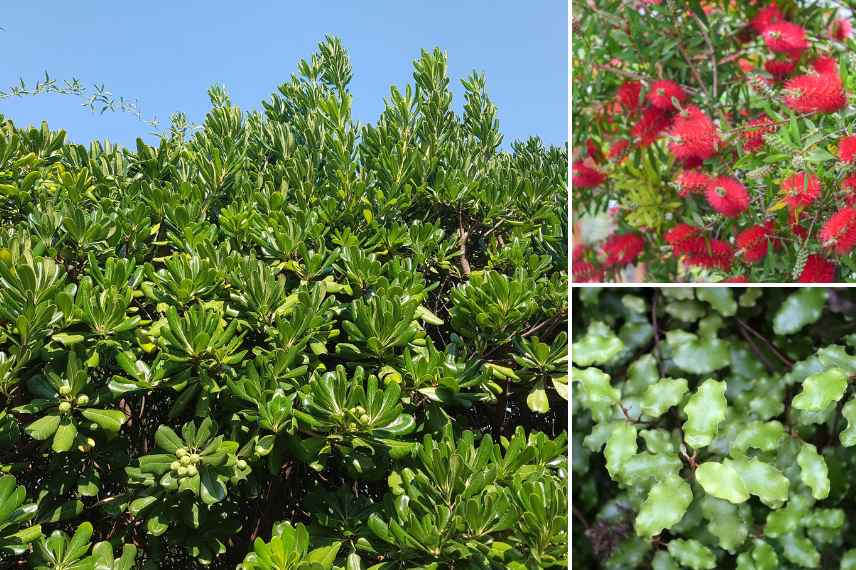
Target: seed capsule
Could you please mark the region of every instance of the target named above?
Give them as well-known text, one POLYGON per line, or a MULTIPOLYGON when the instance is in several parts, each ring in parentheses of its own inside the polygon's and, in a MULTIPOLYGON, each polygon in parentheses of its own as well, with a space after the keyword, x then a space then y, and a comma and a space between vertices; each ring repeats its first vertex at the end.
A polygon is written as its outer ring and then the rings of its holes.
POLYGON ((191 465, 186 468, 187 472, 187 475, 192 477, 193 476, 197 474, 198 472, 197 468, 195 466, 191 465))
POLYGON ((245 460, 241 459, 240 458, 237 462, 237 467, 240 469, 244 469, 247 467, 247 463, 245 460))
POLYGON ((81 394, 77 399, 77 405, 82 406, 86 406, 89 402, 89 398, 86 394, 81 394))
POLYGON ((64 401, 59 404, 58 408, 60 413, 65 414, 69 412, 70 412, 72 407, 70 403, 66 401, 64 401))
POLYGON ((59 394, 63 396, 68 396, 71 392, 71 386, 67 385, 61 385, 59 388, 59 394))
POLYGON ((187 451, 183 448, 180 448, 176 450, 175 455, 179 458, 181 458, 187 455, 187 451))
POLYGON ((178 474, 180 477, 184 477, 188 475, 188 468, 182 466, 177 470, 178 474))
POLYGON ((191 464, 192 460, 190 456, 184 455, 186 456, 181 457, 180 460, 181 465, 186 466, 191 464))
POLYGON ((181 467, 181 465, 179 461, 175 461, 170 464, 170 469, 173 471, 178 471, 181 467))
POLYGON ((365 424, 369 423, 370 419, 370 417, 366 414, 364 414, 359 417, 359 421, 364 424, 365 424))

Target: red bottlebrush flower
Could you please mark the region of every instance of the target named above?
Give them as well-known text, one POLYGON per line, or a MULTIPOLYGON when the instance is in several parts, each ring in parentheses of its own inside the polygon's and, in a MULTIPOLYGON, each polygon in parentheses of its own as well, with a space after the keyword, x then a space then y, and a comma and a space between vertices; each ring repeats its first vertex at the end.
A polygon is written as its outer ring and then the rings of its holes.
POLYGON ((676 181, 680 187, 678 194, 682 197, 686 197, 690 194, 704 191, 711 179, 708 175, 698 170, 683 170, 676 181))
POLYGON ((765 42, 770 50, 776 53, 787 53, 791 54, 797 51, 801 51, 809 47, 806 37, 805 30, 799 25, 784 21, 769 24, 762 32, 765 42))
POLYGON ((752 226, 741 231, 736 237, 736 244, 738 253, 749 263, 756 263, 764 259, 768 251, 768 244, 772 235, 772 223, 769 222, 765 224, 752 226))
POLYGON ((630 144, 630 141, 626 139, 620 139, 611 145, 607 155, 610 160, 623 157, 630 144))
POLYGON ((730 277, 719 282, 721 283, 749 283, 748 277, 740 275, 741 276, 736 276, 730 277))
POLYGON ((752 152, 760 148, 764 145, 764 135, 775 132, 777 128, 774 122, 765 114, 764 114, 748 122, 749 128, 743 131, 743 136, 745 140, 743 147, 745 152, 752 152))
POLYGON ((676 255, 681 255, 693 253, 703 253, 705 246, 705 241, 702 235, 702 229, 683 223, 681 223, 668 230, 664 236, 665 241, 672 246, 673 250, 676 255))
POLYGON ((833 58, 826 56, 820 56, 812 63, 812 67, 819 75, 833 74, 838 75, 838 62, 833 58))
POLYGON ((795 70, 797 61, 790 59, 787 60, 773 59, 765 62, 764 65, 764 69, 778 80, 780 80, 795 70))
POLYGON ((761 34, 771 25, 784 21, 784 17, 775 2, 771 2, 768 6, 759 10, 750 23, 751 27, 759 34, 761 34))
POLYGON ((579 160, 573 163, 572 170, 572 185, 574 188, 585 189, 593 188, 599 185, 606 179, 606 175, 588 164, 583 160, 579 160))
POLYGON ((671 114, 658 108, 649 106, 643 112, 639 120, 631 130, 631 134, 634 138, 638 138, 640 146, 644 147, 653 143, 663 131, 667 129, 671 122, 671 114))
POLYGON ((840 77, 836 74, 829 74, 817 75, 816 74, 798 76, 788 80, 784 86, 786 94, 784 101, 788 107, 798 112, 805 113, 817 112, 830 113, 837 111, 846 105, 847 99, 840 77))
POLYGON ((853 162, 854 157, 856 157, 856 135, 847 135, 849 136, 842 137, 839 142, 839 157, 841 161, 848 163, 853 162))
POLYGON ((823 246, 833 248, 834 252, 840 255, 844 255, 850 252, 856 245, 856 208, 848 207, 844 207, 836 212, 824 225, 819 235, 820 240, 823 246))
POLYGON ((830 26, 829 31, 829 38, 835 40, 842 42, 849 38, 852 32, 852 26, 850 20, 841 18, 833 21, 830 26))
POLYGON ((585 255, 589 250, 588 246, 584 243, 579 243, 573 247, 572 252, 572 262, 582 261, 585 255))
POLYGON ((592 283, 603 282, 604 276, 604 271, 592 263, 582 261, 573 263, 572 278, 575 283, 592 283))
POLYGON ((708 184, 706 190, 706 197, 709 204, 718 212, 726 217, 732 218, 737 216, 748 208, 749 204, 749 197, 745 187, 736 179, 732 177, 722 176, 712 179, 708 184))
POLYGON ((836 265, 819 255, 811 253, 808 257, 805 265, 797 282, 806 283, 830 283, 835 281, 836 265))
POLYGON ((714 122, 695 106, 689 106, 675 117, 674 122, 668 134, 675 140, 669 144, 669 148, 676 158, 684 161, 694 159, 702 161, 717 155, 721 141, 714 122))
POLYGON ((791 176, 782 182, 781 190, 785 195, 785 201, 792 209, 809 205, 820 196, 821 190, 820 180, 814 175, 801 172, 791 176))
POLYGON ((675 109, 672 100, 672 96, 681 103, 686 100, 687 96, 686 92, 676 83, 670 80, 659 80, 652 83, 647 99, 652 106, 664 111, 671 111, 675 109))
POLYGON ((640 81, 627 81, 618 88, 616 95, 617 100, 621 107, 628 111, 634 112, 639 110, 640 106, 640 96, 642 85, 640 81))
POLYGON ((602 249, 607 256, 605 263, 608 267, 619 265, 625 265, 631 263, 637 258, 644 248, 644 239, 638 234, 628 233, 630 234, 616 234, 609 237, 602 249))
POLYGON ((852 175, 842 180, 842 189, 845 193, 845 200, 848 206, 852 207, 856 206, 856 175, 852 175))
POLYGON ((687 256, 686 261, 689 265, 699 266, 712 269, 717 268, 726 271, 730 270, 734 253, 730 245, 726 242, 721 240, 711 239, 704 244, 703 251, 696 253, 691 253, 687 256))
POLYGON ((748 73, 754 70, 754 65, 748 60, 744 58, 739 58, 737 62, 738 67, 745 73, 748 73))

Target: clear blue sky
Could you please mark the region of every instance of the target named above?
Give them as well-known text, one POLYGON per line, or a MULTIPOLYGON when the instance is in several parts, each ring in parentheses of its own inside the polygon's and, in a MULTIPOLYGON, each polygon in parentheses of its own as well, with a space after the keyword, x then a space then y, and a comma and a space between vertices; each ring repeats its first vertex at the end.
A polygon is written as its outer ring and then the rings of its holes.
MULTIPOLYGON (((567 4, 561 0, 466 0, 239 2, 173 0, 146 2, 118 10, 109 2, 9 2, 0 14, 0 85, 5 89, 22 78, 30 85, 47 71, 54 79, 79 78, 86 87, 102 82, 114 94, 138 99, 144 116, 157 116, 164 128, 172 112, 184 111, 193 122, 200 122, 209 106, 206 89, 214 83, 225 85, 235 105, 253 110, 295 72, 297 61, 310 55, 327 33, 339 36, 351 57, 354 75, 351 86, 355 119, 363 123, 376 121, 391 86, 412 83, 412 62, 423 48, 441 47, 447 54, 456 111, 463 109, 461 81, 474 69, 486 73, 488 93, 498 107, 505 148, 510 141, 538 135, 548 144, 563 145, 567 139, 567 4)), ((101 138, 132 147, 137 135, 152 143, 151 127, 128 115, 108 112, 100 116, 80 106, 80 99, 56 95, 0 100, 0 112, 22 126, 47 120, 52 129, 64 128, 75 143, 101 138)))

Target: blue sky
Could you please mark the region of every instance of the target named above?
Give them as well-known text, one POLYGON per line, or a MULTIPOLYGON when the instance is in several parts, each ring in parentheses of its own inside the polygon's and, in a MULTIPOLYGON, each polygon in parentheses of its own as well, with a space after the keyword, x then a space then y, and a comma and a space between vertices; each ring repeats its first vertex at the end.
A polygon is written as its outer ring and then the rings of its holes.
MULTIPOLYGON (((156 116, 165 127, 172 112, 184 111, 193 122, 200 122, 209 106, 206 89, 214 83, 225 85, 235 105, 253 110, 295 72, 298 60, 309 56, 326 34, 339 35, 350 55, 354 72, 352 84, 354 118, 363 123, 376 121, 391 86, 412 83, 412 62, 423 48, 439 47, 447 52, 456 110, 463 109, 461 81, 474 69, 486 73, 488 93, 497 106, 506 149, 510 141, 536 135, 549 144, 563 145, 567 139, 567 4, 559 0, 512 1, 508 0, 404 1, 385 0, 304 2, 237 2, 174 0, 129 4, 139 8, 117 10, 108 2, 36 2, 8 2, 0 17, 0 54, 0 84, 4 90, 22 78, 30 85, 48 71, 53 79, 79 78, 86 87, 102 82, 114 95, 138 99, 144 116, 156 116)), ((0 100, 0 112, 22 126, 47 120, 52 129, 64 128, 75 143, 98 139, 132 146, 137 135, 152 143, 151 127, 124 113, 97 115, 80 106, 80 99, 58 95, 0 100)))

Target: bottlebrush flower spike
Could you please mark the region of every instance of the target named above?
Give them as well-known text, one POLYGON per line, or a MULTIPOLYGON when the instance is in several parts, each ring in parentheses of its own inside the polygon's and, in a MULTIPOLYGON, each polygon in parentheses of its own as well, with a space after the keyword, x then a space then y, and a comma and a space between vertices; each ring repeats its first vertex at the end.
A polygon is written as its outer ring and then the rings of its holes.
POLYGON ((856 175, 852 175, 842 180, 842 189, 845 193, 845 200, 847 205, 852 207, 856 206, 856 175))
POLYGON ((726 217, 732 218, 737 216, 748 208, 749 204, 749 197, 745 187, 738 180, 732 177, 722 176, 710 180, 706 189, 706 197, 709 204, 718 212, 726 217))
POLYGON ((714 239, 710 239, 705 244, 705 246, 701 252, 687 254, 686 263, 690 265, 699 266, 711 269, 717 268, 726 271, 730 271, 734 253, 730 245, 725 241, 714 239))
POLYGON ((711 179, 708 175, 698 170, 683 170, 679 176, 677 182, 680 188, 678 192, 679 196, 686 197, 690 194, 703 192, 711 179))
POLYGON ((836 265, 819 255, 815 254, 810 254, 808 258, 797 282, 806 283, 830 283, 835 281, 836 265))
POLYGON ((846 105, 847 99, 840 77, 836 74, 812 74, 794 77, 785 82, 784 89, 786 95, 784 99, 786 106, 798 112, 805 113, 819 112, 824 113, 831 113, 841 109, 846 105))
POLYGON ((833 58, 826 56, 820 56, 812 62, 812 67, 817 73, 822 75, 829 74, 839 74, 838 62, 833 58))
POLYGON ((765 28, 762 33, 766 44, 770 50, 776 53, 783 53, 792 54, 803 50, 809 47, 805 31, 801 26, 785 21, 771 23, 765 28))
POLYGON ((623 157, 628 148, 630 144, 630 141, 626 139, 620 139, 612 144, 609 149, 608 154, 608 159, 613 160, 617 158, 619 159, 623 157))
POLYGON ((741 231, 736 237, 737 254, 741 256, 748 263, 756 263, 764 259, 768 252, 768 245, 772 236, 773 226, 772 222, 768 222, 764 224, 752 226, 741 231))
POLYGON ((768 6, 759 10, 750 23, 751 27, 759 34, 761 34, 771 25, 784 21, 784 17, 775 2, 771 2, 768 6))
POLYGON ((719 282, 724 283, 748 283, 749 281, 747 277, 745 276, 739 275, 741 276, 736 276, 730 277, 719 282))
POLYGON ((672 246, 673 250, 676 255, 683 255, 691 253, 702 253, 705 248, 705 241, 702 236, 703 230, 691 225, 681 223, 668 230, 664 236, 665 241, 672 246))
POLYGON ((797 62, 799 60, 789 59, 784 60, 778 59, 773 59, 765 62, 764 65, 764 69, 778 80, 782 80, 786 76, 793 72, 796 68, 797 62))
POLYGON ((671 123, 671 114, 652 106, 648 106, 643 112, 639 120, 631 130, 631 135, 638 140, 641 147, 647 146, 653 143, 663 131, 667 129, 671 123))
POLYGON ((801 172, 791 176, 783 181, 781 188, 784 194, 786 203, 793 209, 810 205, 820 196, 821 190, 820 180, 814 175, 801 172))
POLYGON ((846 163, 851 163, 856 155, 856 135, 849 135, 841 138, 839 142, 839 156, 840 160, 846 163))
POLYGON ((832 22, 829 29, 829 38, 835 40, 842 42, 849 38, 852 32, 852 25, 849 19, 839 18, 832 22))
POLYGON ((745 140, 743 147, 745 152, 752 152, 760 148, 764 145, 764 135, 776 132, 777 128, 775 124, 766 114, 762 115, 748 122, 749 128, 743 131, 743 136, 745 140))
POLYGON ((605 174, 586 163, 588 160, 579 160, 573 163, 572 170, 572 185, 574 188, 587 189, 594 188, 601 184, 606 178, 605 174))
POLYGON ((832 248, 835 253, 840 255, 844 255, 850 252, 856 245, 856 208, 850 207, 844 207, 836 212, 824 225, 819 235, 822 246, 832 248))
POLYGON ((638 234, 628 233, 630 234, 615 234, 610 236, 602 248, 607 255, 605 265, 609 267, 620 265, 625 265, 631 263, 637 258, 644 248, 644 239, 638 234))
POLYGON ((628 81, 620 85, 616 93, 616 98, 621 107, 628 111, 635 112, 640 109, 640 96, 642 85, 640 81, 628 81))
POLYGON ((579 262, 574 262, 572 271, 573 281, 577 283, 594 283, 603 282, 604 278, 604 273, 603 269, 590 262, 581 261, 579 262))
POLYGON ((671 111, 675 109, 672 100, 673 96, 679 103, 683 103, 687 99, 687 94, 680 85, 670 80, 658 80, 651 84, 647 99, 652 106, 664 111, 671 111))
POLYGON ((674 139, 669 145, 669 149, 676 158, 685 161, 694 159, 702 161, 717 155, 721 141, 715 125, 710 118, 705 115, 697 106, 689 106, 676 116, 669 132, 670 137, 674 139))

